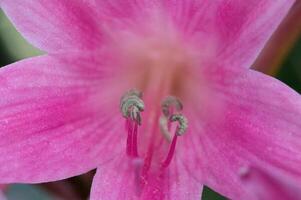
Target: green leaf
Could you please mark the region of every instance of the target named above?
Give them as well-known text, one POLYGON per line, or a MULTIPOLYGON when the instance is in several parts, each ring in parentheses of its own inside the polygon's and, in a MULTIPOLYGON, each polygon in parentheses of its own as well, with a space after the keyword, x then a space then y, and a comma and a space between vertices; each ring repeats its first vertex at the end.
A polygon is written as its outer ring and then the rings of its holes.
POLYGON ((206 186, 204 186, 202 196, 202 200, 226 200, 228 199, 224 197, 219 194, 208 187, 206 186))

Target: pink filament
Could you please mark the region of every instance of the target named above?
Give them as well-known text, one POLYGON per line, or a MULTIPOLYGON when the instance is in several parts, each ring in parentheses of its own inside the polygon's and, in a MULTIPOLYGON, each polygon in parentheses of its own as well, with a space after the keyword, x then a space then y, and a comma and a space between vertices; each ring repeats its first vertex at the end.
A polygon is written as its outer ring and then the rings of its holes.
POLYGON ((128 133, 127 142, 127 146, 126 151, 128 155, 134 157, 138 157, 137 137, 138 127, 138 123, 135 122, 130 119, 127 119, 126 122, 126 128, 128 133))
POLYGON ((136 122, 134 122, 134 127, 132 135, 132 153, 133 157, 138 157, 138 152, 137 139, 138 123, 136 122))
POLYGON ((168 166, 169 166, 170 163, 173 157, 175 150, 177 139, 178 138, 176 134, 175 134, 172 140, 171 146, 170 146, 168 154, 166 158, 162 164, 162 168, 163 166, 164 168, 168 166))
POLYGON ((126 151, 129 156, 131 155, 132 151, 132 142, 131 144, 132 138, 132 129, 131 122, 128 118, 126 121, 126 129, 128 133, 127 142, 127 146, 126 151))

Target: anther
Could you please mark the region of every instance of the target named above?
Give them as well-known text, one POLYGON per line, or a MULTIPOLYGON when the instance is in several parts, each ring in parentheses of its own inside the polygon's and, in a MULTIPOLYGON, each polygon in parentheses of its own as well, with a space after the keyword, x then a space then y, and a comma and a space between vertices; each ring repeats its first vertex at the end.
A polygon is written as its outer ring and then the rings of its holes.
POLYGON ((186 117, 181 114, 175 114, 170 117, 170 121, 174 122, 177 121, 179 123, 176 129, 176 133, 174 133, 178 136, 182 136, 186 131, 188 127, 188 121, 186 117))
POLYGON ((141 114, 140 114, 144 109, 144 103, 142 99, 142 92, 134 89, 129 91, 124 95, 122 97, 120 103, 120 109, 124 118, 130 119, 141 125, 141 114))
POLYGON ((167 117, 171 116, 172 112, 180 112, 183 108, 183 106, 180 100, 176 97, 172 96, 169 96, 165 98, 161 105, 163 114, 167 117))

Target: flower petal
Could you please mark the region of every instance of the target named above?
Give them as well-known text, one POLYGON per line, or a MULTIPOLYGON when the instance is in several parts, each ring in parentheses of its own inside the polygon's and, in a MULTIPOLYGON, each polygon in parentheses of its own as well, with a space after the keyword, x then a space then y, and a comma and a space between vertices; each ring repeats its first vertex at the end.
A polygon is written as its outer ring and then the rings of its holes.
POLYGON ((115 29, 128 30, 147 29, 154 25, 158 25, 157 29, 166 31, 169 24, 162 24, 170 19, 173 24, 184 36, 184 41, 193 45, 197 45, 197 49, 202 49, 204 55, 213 54, 214 58, 224 64, 223 66, 235 68, 249 68, 257 57, 267 41, 283 19, 294 2, 294 0, 255 0, 250 3, 249 1, 223 0, 212 1, 208 0, 197 1, 193 0, 169 0, 149 1, 143 0, 139 1, 121 0, 96 0, 95 5, 98 9, 99 17, 106 26, 111 28, 110 34, 115 29), (147 27, 144 26, 147 20, 147 27))
POLYGON ((246 174, 244 174, 242 178, 249 188, 254 191, 259 200, 281 200, 285 199, 296 200, 301 200, 300 183, 296 183, 292 182, 288 177, 282 176, 278 174, 272 173, 269 171, 265 171, 261 169, 257 168, 251 167, 246 174))
POLYGON ((138 17, 137 15, 135 16, 135 14, 140 13, 141 15, 141 9, 144 10, 156 5, 160 5, 161 4, 157 1, 151 0, 142 0, 138 1, 126 0, 96 0, 94 1, 94 5, 99 8, 99 14, 103 13, 102 16, 105 17, 106 15, 106 19, 119 18, 122 20, 124 19, 121 17, 138 17))
POLYGON ((162 199, 171 200, 200 199, 202 191, 202 186, 188 175, 180 160, 181 159, 175 159, 173 164, 166 169, 168 171, 161 171, 157 173, 150 173, 146 181, 139 179, 139 167, 142 167, 139 160, 133 161, 128 160, 126 157, 122 158, 119 157, 105 165, 99 167, 93 181, 91 196, 91 200, 98 200, 102 199, 107 200, 123 199, 128 200, 140 199, 147 200, 158 200, 162 199), (141 180, 146 184, 141 189, 141 180))
POLYGON ((147 17, 149 17, 150 12, 154 11, 158 11, 158 5, 161 5, 160 1, 146 0, 133 1, 131 0, 95 0, 93 6, 97 8, 97 18, 101 20, 104 34, 109 34, 109 38, 114 37, 116 31, 121 31, 128 30, 133 31, 139 29, 145 28, 145 22, 148 21, 147 17))
POLYGON ((218 113, 215 109, 215 115, 207 118, 199 114, 205 105, 194 111, 194 115, 190 116, 190 131, 185 142, 186 155, 182 156, 191 172, 191 174, 203 180, 205 184, 224 195, 230 198, 239 199, 250 199, 254 198, 253 194, 241 182, 239 178, 239 173, 245 167, 251 165, 265 167, 270 171, 277 171, 284 174, 300 183, 301 181, 301 134, 301 99, 300 95, 284 84, 273 78, 254 71, 249 71, 243 70, 243 72, 230 77, 220 76, 211 87, 217 94, 216 98, 221 102, 218 107, 218 113))
POLYGON ((288 12, 295 0, 260 0, 252 1, 252 3, 244 1, 237 4, 237 2, 232 0, 233 1, 226 1, 218 10, 217 26, 221 35, 221 39, 224 43, 220 52, 219 60, 225 60, 225 65, 239 67, 243 67, 247 68, 251 66, 268 40, 277 28, 288 12))
POLYGON ((108 94, 105 85, 106 73, 96 67, 103 63, 98 55, 75 54, 77 55, 65 55, 45 56, 24 60, 0 69, 0 125, 0 182, 4 183, 17 182, 30 182, 30 183, 51 181, 65 178, 83 173, 96 167, 99 163, 103 162, 120 151, 119 144, 123 135, 120 129, 124 126, 117 117, 118 107, 114 105, 109 97, 112 93, 108 94))
POLYGON ((173 18, 177 25, 182 30, 192 38, 202 38, 195 42, 200 44, 201 49, 206 50, 203 46, 207 44, 206 38, 213 36, 212 41, 215 41, 210 45, 215 45, 217 53, 216 59, 225 63, 224 66, 237 68, 242 67, 248 68, 253 63, 265 44, 289 10, 295 0, 255 0, 251 2, 247 1, 225 0, 219 0, 215 1, 207 0, 198 1, 192 0, 165 0, 173 18), (205 38, 203 35, 209 35, 205 38))
POLYGON ((135 183, 135 179, 134 166, 131 166, 129 162, 126 158, 122 159, 116 159, 115 159, 100 167, 98 167, 97 172, 94 178, 92 186, 91 196, 90 200, 100 200, 98 199, 109 200, 121 199, 128 200, 134 200, 135 194, 135 190, 136 186, 135 183))
POLYGON ((71 50, 75 51, 79 49, 92 49, 98 47, 100 40, 100 33, 94 17, 94 12, 95 8, 89 6, 86 1, 76 0, 68 1, 70 0, 54 0, 50 1, 44 0, 29 0, 25 1, 19 0, 0 0, 0 6, 5 12, 15 25, 18 31, 35 46, 47 52, 56 52, 62 50, 71 50))

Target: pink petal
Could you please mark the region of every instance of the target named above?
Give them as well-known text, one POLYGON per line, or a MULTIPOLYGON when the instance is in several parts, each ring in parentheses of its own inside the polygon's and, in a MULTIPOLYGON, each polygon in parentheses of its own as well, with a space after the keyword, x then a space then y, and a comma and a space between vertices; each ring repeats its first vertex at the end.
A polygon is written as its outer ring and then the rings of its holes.
POLYGON ((204 47, 208 41, 202 39, 203 35, 215 36, 215 42, 210 45, 216 45, 217 57, 216 59, 224 63, 224 66, 231 67, 243 67, 248 68, 253 63, 265 44, 289 10, 295 0, 256 0, 252 1, 220 0, 216 1, 206 0, 198 1, 190 0, 186 1, 172 0, 165 0, 173 18, 178 26, 182 30, 191 37, 201 37, 198 42, 202 51, 206 51, 204 47))
POLYGON ((269 170, 287 174, 287 176, 300 183, 301 181, 301 120, 301 99, 300 95, 284 84, 273 78, 254 71, 244 71, 233 75, 230 78, 226 73, 215 79, 212 88, 216 93, 215 99, 211 99, 211 101, 219 100, 220 104, 213 118, 211 113, 207 111, 207 118, 198 113, 205 109, 203 104, 200 108, 194 110, 194 115, 190 114, 190 131, 185 138, 185 142, 182 146, 178 145, 180 149, 185 149, 186 153, 182 155, 186 163, 191 175, 203 180, 205 184, 224 195, 230 198, 239 199, 250 199, 254 198, 253 194, 241 182, 239 178, 239 173, 246 166, 250 165, 265 167, 269 170))
POLYGON ((100 45, 99 44, 101 36, 95 19, 94 8, 89 6, 86 1, 74 0, 54 0, 50 1, 46 0, 28 0, 24 1, 16 0, 0 0, 0 6, 5 12, 25 38, 29 40, 34 45, 39 48, 48 52, 53 52, 63 50, 74 50, 72 51, 95 48, 100 45))
POLYGON ((296 183, 292 182, 289 178, 273 173, 270 171, 263 170, 258 168, 251 167, 246 174, 242 177, 245 183, 252 190, 253 190, 259 200, 282 200, 286 199, 293 200, 300 200, 301 196, 300 183, 296 183))
POLYGON ((268 40, 286 15, 294 2, 294 0, 258 0, 250 2, 244 1, 240 1, 239 4, 234 0, 225 0, 219 7, 217 13, 218 13, 216 25, 220 34, 220 38, 223 43, 220 50, 219 60, 225 60, 225 65, 239 67, 244 67, 246 68, 251 66, 268 40))
POLYGON ((100 55, 88 55, 84 54, 72 54, 37 57, 18 62, 0 69, 0 126, 0 182, 6 183, 15 182, 30 182, 30 183, 51 181, 61 179, 80 174, 92 169, 120 151, 119 144, 122 140, 120 128, 123 128, 123 123, 120 123, 118 106, 114 105, 108 96, 105 85, 106 73, 98 68, 102 63, 100 55))
MULTIPOLYGON (((153 8, 159 8, 153 6, 157 6, 161 5, 160 1, 150 0, 141 0, 137 1, 127 0, 96 0, 94 4, 94 6, 100 9, 97 10, 100 15, 104 20, 104 21, 109 20, 114 20, 119 19, 120 21, 131 18, 133 20, 138 20, 139 14, 141 14, 148 9, 153 8), (133 18, 138 17, 135 19, 133 18)), ((114 21, 110 21, 108 22, 112 22, 114 21)))
POLYGON ((239 68, 243 67, 246 68, 250 67, 263 48, 265 44, 287 13, 295 0, 256 0, 251 2, 247 1, 225 0, 212 1, 208 0, 197 1, 193 0, 161 0, 157 1, 153 0, 149 1, 143 0, 139 1, 121 0, 96 0, 94 5, 98 8, 98 18, 100 18, 106 28, 110 27, 111 30, 106 32, 110 34, 121 30, 140 31, 156 24, 158 25, 157 29, 162 30, 167 30, 168 24, 161 25, 171 19, 177 30, 184 35, 183 41, 197 45, 197 49, 202 49, 203 54, 214 54, 214 58, 228 67, 239 68))
POLYGON ((135 182, 134 163, 132 167, 129 162, 126 158, 115 159, 100 167, 98 169, 93 181, 91 195, 91 200, 105 199, 108 200, 122 199, 127 200, 132 199, 134 200, 135 192, 135 182))
POLYGON ((202 186, 188 175, 180 159, 175 159, 173 164, 166 171, 155 173, 151 173, 147 179, 143 188, 139 186, 141 179, 139 179, 139 175, 137 170, 142 166, 139 160, 135 161, 131 161, 124 157, 119 157, 105 165, 98 168, 95 178, 94 176, 91 194, 91 200, 98 200, 102 199, 109 200, 114 200, 118 199, 131 200, 139 199, 144 200, 159 200, 163 199, 170 200, 200 199, 202 191, 202 186))

